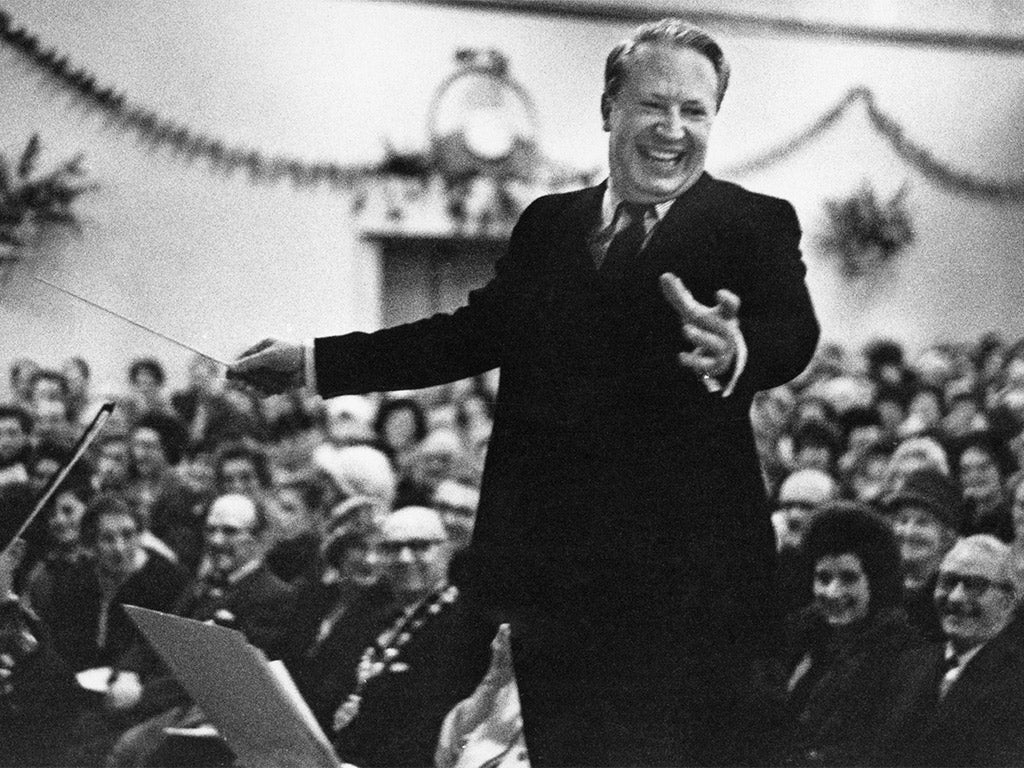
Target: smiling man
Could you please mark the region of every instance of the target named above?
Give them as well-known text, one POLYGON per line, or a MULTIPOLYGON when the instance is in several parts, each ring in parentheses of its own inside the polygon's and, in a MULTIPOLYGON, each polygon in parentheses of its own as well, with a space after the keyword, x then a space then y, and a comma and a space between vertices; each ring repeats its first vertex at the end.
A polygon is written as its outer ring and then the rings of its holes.
POLYGON ((1024 622, 1014 612, 1014 589, 1011 578, 1011 548, 989 534, 979 534, 960 540, 948 553, 941 564, 934 596, 946 641, 907 654, 894 677, 889 722, 878 730, 879 742, 892 744, 892 754, 883 764, 931 766, 1018 766, 1024 764, 1024 622))
POLYGON ((704 31, 676 18, 643 26, 608 54, 601 105, 602 125, 609 135, 609 179, 596 187, 538 199, 521 215, 494 278, 457 311, 386 330, 316 339, 309 345, 268 339, 249 349, 228 372, 268 393, 307 383, 326 397, 438 385, 501 367, 501 380, 473 538, 464 575, 465 603, 494 625, 511 623, 513 657, 532 765, 729 765, 764 756, 742 754, 742 744, 757 744, 757 712, 749 697, 751 668, 769 648, 776 623, 773 535, 749 418, 754 393, 792 380, 810 360, 819 335, 799 252, 800 229, 791 204, 714 179, 703 170, 710 134, 730 76, 722 48, 704 31))

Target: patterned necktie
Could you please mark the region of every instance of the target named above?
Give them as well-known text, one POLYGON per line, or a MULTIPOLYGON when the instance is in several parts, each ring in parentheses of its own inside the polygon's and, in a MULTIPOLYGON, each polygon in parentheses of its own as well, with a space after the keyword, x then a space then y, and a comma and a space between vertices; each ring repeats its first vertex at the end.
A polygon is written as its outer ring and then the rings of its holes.
POLYGON ((604 274, 610 274, 630 264, 641 249, 646 235, 646 230, 644 224, 646 214, 651 206, 643 204, 623 202, 618 205, 616 216, 616 223, 624 216, 628 217, 627 225, 619 230, 613 237, 603 258, 599 263, 599 269, 604 274))

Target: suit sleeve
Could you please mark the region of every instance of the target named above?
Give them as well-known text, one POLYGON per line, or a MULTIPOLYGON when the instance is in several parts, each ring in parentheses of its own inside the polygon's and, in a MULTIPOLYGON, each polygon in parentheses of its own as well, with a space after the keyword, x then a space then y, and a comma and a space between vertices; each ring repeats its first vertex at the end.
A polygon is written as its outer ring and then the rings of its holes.
POLYGON ((811 360, 819 338, 820 330, 805 281, 806 268, 802 260, 799 245, 801 233, 795 212, 790 204, 782 200, 770 199, 762 215, 751 219, 751 223, 737 227, 741 240, 735 244, 741 255, 735 260, 739 274, 736 290, 741 299, 740 327, 748 348, 747 364, 737 384, 737 391, 751 397, 756 391, 782 385, 797 376, 811 360))
POLYGON ((313 352, 317 390, 324 397, 401 389, 417 389, 441 384, 475 375, 499 366, 511 343, 515 299, 522 273, 521 262, 529 256, 532 225, 537 207, 535 203, 521 217, 512 234, 508 251, 496 266, 496 275, 487 285, 470 292, 468 302, 454 312, 438 314, 422 320, 370 333, 355 333, 315 339, 313 352))

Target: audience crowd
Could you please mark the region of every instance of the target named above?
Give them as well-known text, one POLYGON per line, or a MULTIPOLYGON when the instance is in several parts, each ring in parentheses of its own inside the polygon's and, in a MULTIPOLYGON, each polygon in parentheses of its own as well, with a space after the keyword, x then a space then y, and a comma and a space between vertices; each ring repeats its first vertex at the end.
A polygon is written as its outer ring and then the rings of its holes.
MULTIPOLYGON (((472 587, 471 536, 497 378, 489 375, 430 390, 328 400, 300 391, 264 399, 223 381, 215 364, 197 357, 182 388, 172 391, 159 359, 131 361, 123 389, 100 398, 80 357, 49 369, 26 357, 10 364, 8 393, 0 402, 0 542, 8 542, 106 398, 117 404, 103 431, 24 536, 26 546, 0 608, 0 765, 230 765, 234 757, 225 742, 209 736, 203 713, 135 628, 122 606, 136 605, 235 628, 271 659, 282 659, 341 760, 359 767, 528 765, 505 625, 493 639, 464 617, 460 596, 472 587)), ((897 342, 879 339, 856 351, 826 343, 798 381, 758 395, 751 412, 777 543, 780 628, 755 693, 768 717, 762 753, 774 765, 1024 765, 1024 618, 1016 609, 1024 587, 1024 347, 989 333, 971 344, 937 344, 911 355, 897 342)))

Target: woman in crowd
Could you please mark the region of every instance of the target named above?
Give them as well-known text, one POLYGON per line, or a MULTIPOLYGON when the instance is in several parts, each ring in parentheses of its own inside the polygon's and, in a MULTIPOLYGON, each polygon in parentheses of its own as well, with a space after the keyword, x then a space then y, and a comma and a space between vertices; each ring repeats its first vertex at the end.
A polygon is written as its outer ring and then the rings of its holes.
POLYGON ((847 502, 833 502, 815 518, 805 536, 804 547, 812 587, 813 603, 792 617, 788 647, 783 661, 786 722, 782 730, 782 763, 789 765, 871 765, 877 762, 875 731, 887 704, 877 693, 890 675, 900 652, 920 640, 907 622, 900 605, 899 553, 890 526, 863 505, 847 502))
POLYGON ((73 669, 78 670, 110 664, 118 659, 138 637, 122 606, 127 604, 165 611, 171 607, 185 586, 187 576, 181 567, 144 548, 141 544, 142 518, 139 511, 117 496, 101 495, 90 503, 81 522, 82 540, 90 556, 79 558, 73 565, 54 573, 48 603, 38 606, 41 617, 52 631, 55 649, 73 669))
POLYGON ((1014 470, 1012 457, 989 431, 975 431, 960 440, 955 467, 960 481, 964 501, 968 509, 968 517, 963 531, 964 535, 988 533, 1007 543, 1013 542, 1013 525, 1008 498, 1004 490, 1004 481, 1014 470))

